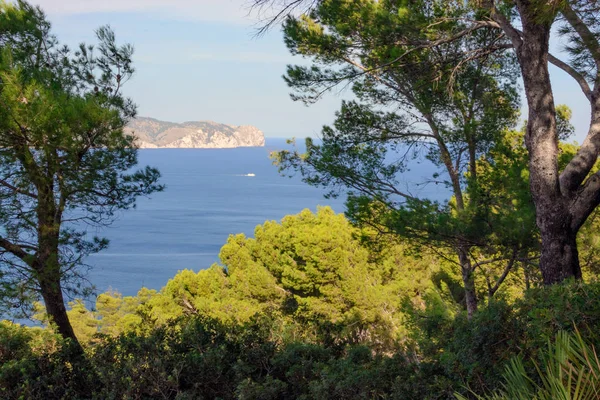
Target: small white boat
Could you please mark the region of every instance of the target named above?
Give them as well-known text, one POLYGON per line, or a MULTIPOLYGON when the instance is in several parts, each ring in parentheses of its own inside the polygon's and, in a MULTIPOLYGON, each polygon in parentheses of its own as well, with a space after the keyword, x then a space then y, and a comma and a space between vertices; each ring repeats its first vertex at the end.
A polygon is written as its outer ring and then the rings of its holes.
POLYGON ((249 173, 245 176, 252 177, 257 176, 253 173, 249 173))

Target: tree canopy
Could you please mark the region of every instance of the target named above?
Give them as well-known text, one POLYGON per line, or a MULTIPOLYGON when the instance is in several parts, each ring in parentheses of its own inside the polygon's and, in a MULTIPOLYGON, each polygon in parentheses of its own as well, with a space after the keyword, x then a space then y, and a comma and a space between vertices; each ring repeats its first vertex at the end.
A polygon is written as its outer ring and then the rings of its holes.
MULTIPOLYGON (((290 169, 299 170, 307 183, 330 188, 334 195, 340 186, 349 189, 347 213, 354 222, 374 226, 381 230, 411 238, 429 246, 446 247, 453 251, 462 274, 468 312, 471 316, 478 307, 474 275, 479 264, 505 263, 488 288, 492 295, 519 258, 525 258, 535 242, 514 240, 515 236, 501 236, 499 225, 510 225, 511 211, 496 212, 504 205, 515 211, 506 197, 514 190, 506 187, 501 177, 491 185, 492 174, 482 178, 478 162, 503 142, 508 131, 516 124, 518 103, 514 60, 509 54, 460 60, 464 52, 497 45, 498 37, 486 31, 442 44, 435 48, 412 46, 404 42, 407 36, 425 42, 456 25, 462 25, 453 9, 425 2, 418 2, 400 6, 394 2, 360 1, 329 1, 320 3, 307 15, 288 18, 284 25, 285 40, 292 53, 309 57, 314 63, 310 66, 289 66, 285 79, 293 91, 291 98, 309 103, 318 100, 323 93, 339 85, 350 85, 357 100, 343 103, 333 125, 322 130, 322 144, 307 139, 307 154, 285 151, 278 153, 276 160, 282 170, 290 169), (426 159, 440 169, 429 181, 448 189, 449 203, 443 204, 415 195, 402 178, 419 158, 426 159), (494 198, 479 180, 488 180, 488 186, 498 186, 505 191, 494 198), (437 26, 436 21, 445 17, 448 21, 437 26)), ((517 237, 531 237, 532 226, 520 226, 522 231, 517 237)))
POLYGON ((379 349, 391 349, 407 340, 406 312, 413 308, 420 309, 426 293, 438 290, 431 282, 431 276, 442 268, 434 256, 425 252, 411 255, 408 247, 395 240, 372 247, 366 239, 375 233, 353 227, 342 214, 336 214, 327 206, 314 213, 308 210, 283 218, 281 222, 269 221, 256 227, 254 239, 241 234, 230 236, 220 253, 221 263, 199 271, 183 270, 173 277, 160 292, 143 289, 135 296, 124 296, 110 292, 99 295, 93 312, 86 309, 83 303, 73 302, 69 314, 73 319, 76 332, 88 343, 94 332, 115 335, 125 332, 141 332, 154 327, 167 325, 178 318, 195 316, 215 319, 226 325, 242 325, 265 316, 275 321, 281 335, 290 340, 319 341, 326 335, 356 343, 369 343, 379 349))
POLYGON ((124 126, 135 114, 135 104, 121 94, 121 87, 133 74, 131 59, 133 49, 130 45, 118 46, 113 32, 106 26, 96 31, 99 43, 97 47, 82 44, 75 52, 61 45, 51 33, 50 25, 41 10, 22 1, 13 4, 2 1, 0 5, 0 254, 0 280, 12 306, 20 306, 27 297, 41 295, 51 319, 63 336, 75 339, 65 308, 63 290, 81 292, 84 276, 81 269, 85 256, 103 249, 108 245, 107 240, 86 235, 86 227, 110 224, 114 219, 116 211, 134 207, 136 198, 163 189, 158 183, 159 171, 149 167, 136 171, 137 155, 134 138, 123 133, 124 126))
MULTIPOLYGON (((515 55, 523 79, 529 114, 525 138, 529 160, 530 185, 541 239, 540 269, 547 285, 570 277, 581 278, 581 272, 576 240, 578 231, 600 202, 600 176, 592 170, 600 152, 598 128, 599 89, 600 44, 597 5, 592 1, 541 1, 533 0, 454 2, 401 2, 350 0, 305 1, 301 0, 254 0, 253 4, 261 10, 276 6, 264 29, 288 17, 297 22, 296 12, 304 13, 309 21, 311 15, 319 15, 307 37, 315 38, 327 36, 328 40, 320 44, 339 56, 349 49, 359 51, 365 47, 349 45, 352 41, 334 41, 328 29, 319 28, 319 24, 326 26, 337 15, 345 14, 348 19, 341 22, 342 33, 352 32, 352 16, 362 24, 357 25, 360 35, 386 29, 390 20, 372 11, 389 8, 391 17, 405 21, 404 29, 394 26, 387 35, 395 38, 392 44, 397 53, 392 56, 364 66, 363 72, 378 76, 402 72, 407 69, 406 55, 427 51, 437 55, 433 66, 426 60, 412 66, 428 73, 450 63, 454 70, 440 74, 448 78, 477 60, 515 55), (549 63, 566 72, 580 88, 590 103, 592 117, 588 134, 570 162, 559 169, 559 124, 548 68, 549 63), (555 37, 562 41, 565 50, 562 59, 549 53, 550 39, 555 37), (481 36, 491 38, 488 42, 472 40, 481 36), (453 53, 444 52, 453 45, 458 50, 453 53), (473 46, 463 46, 464 40, 471 40, 473 46), (332 10, 324 16, 319 13, 325 9, 332 10), (361 19, 366 15, 376 15, 368 20, 361 19)), ((307 54, 315 49, 306 45, 298 51, 307 54)), ((319 62, 330 62, 331 58, 317 58, 319 62)), ((369 45, 382 43, 372 40, 369 45)), ((452 92, 453 84, 447 87, 452 92)))

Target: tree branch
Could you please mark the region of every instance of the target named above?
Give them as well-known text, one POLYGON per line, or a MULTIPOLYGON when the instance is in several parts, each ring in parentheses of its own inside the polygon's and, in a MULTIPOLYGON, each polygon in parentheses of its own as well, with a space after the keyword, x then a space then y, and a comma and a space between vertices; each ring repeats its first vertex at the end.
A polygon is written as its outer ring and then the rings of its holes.
POLYGON ((30 258, 30 254, 25 251, 21 246, 17 245, 2 237, 0 237, 0 247, 4 248, 4 249, 20 259, 24 261, 29 265, 28 259, 30 258))
POLYGON ((316 5, 318 0, 251 0, 250 12, 257 11, 260 15, 264 9, 275 3, 280 3, 282 8, 273 15, 267 17, 264 21, 266 20, 258 29, 256 35, 259 36, 264 34, 277 23, 283 20, 292 13, 294 9, 298 8, 303 4, 307 4, 305 10, 307 11, 315 5, 316 5))
POLYGON ((490 299, 495 293, 496 293, 500 286, 504 281, 513 267, 516 261, 517 257, 518 247, 513 248, 513 253, 511 258, 505 268, 501 276, 499 277, 494 286, 488 289, 488 295, 490 299))
POLYGON ((548 54, 548 58, 549 62, 558 68, 562 70, 571 76, 578 83, 584 94, 589 101, 592 101, 592 91, 587 81, 582 75, 569 65, 551 54, 548 54))
MULTIPOLYGON (((482 6, 489 10, 491 19, 496 23, 498 28, 502 29, 510 40, 513 46, 516 50, 518 52, 522 45, 522 41, 521 32, 513 26, 507 18, 501 13, 496 8, 494 0, 487 0, 482 2, 482 6)), ((494 26, 492 23, 488 26, 494 26)))
MULTIPOLYGON (((588 133, 584 141, 571 161, 567 165, 559 177, 560 187, 561 193, 565 196, 569 197, 573 196, 580 187, 581 183, 585 180, 591 170, 598 159, 598 155, 600 151, 600 119, 595 119, 590 125, 588 133)), ((592 108, 600 108, 600 104, 596 105, 592 104, 592 108)), ((600 103, 600 98, 596 101, 600 103)))
MULTIPOLYGON (((548 54, 548 61, 556 67, 562 70, 572 77, 579 85, 587 99, 591 102, 591 97, 592 91, 588 83, 585 78, 581 74, 568 64, 549 53, 548 54)), ((522 32, 509 24, 512 30, 518 35, 519 39, 522 37, 522 32)), ((492 22, 488 24, 488 26, 500 28, 505 31, 501 24, 496 24, 492 22)), ((513 47, 515 47, 513 40, 513 47)))
POLYGON ((600 172, 597 172, 589 177, 579 192, 577 196, 573 201, 572 206, 572 219, 570 228, 573 232, 577 232, 584 223, 588 217, 600 203, 600 172))
POLYGON ((25 195, 32 198, 37 199, 38 196, 35 194, 19 188, 15 186, 4 180, 0 179, 0 185, 8 188, 17 193, 25 195))
POLYGON ((588 27, 571 7, 569 1, 565 1, 562 13, 566 20, 577 33, 581 39, 586 48, 591 54, 598 70, 600 70, 600 44, 594 34, 590 31, 588 27))

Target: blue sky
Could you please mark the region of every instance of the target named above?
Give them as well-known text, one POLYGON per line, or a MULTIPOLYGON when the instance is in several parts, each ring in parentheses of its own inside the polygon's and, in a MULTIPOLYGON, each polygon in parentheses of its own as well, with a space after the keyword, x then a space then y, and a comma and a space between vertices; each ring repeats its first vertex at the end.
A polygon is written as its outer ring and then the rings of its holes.
POLYGON ((287 64, 301 62, 301 58, 290 56, 283 42, 281 33, 278 28, 259 38, 255 37, 257 17, 248 15, 249 10, 244 0, 119 0, 32 0, 46 11, 59 39, 72 46, 82 41, 95 43, 94 31, 97 27, 108 24, 113 28, 120 43, 133 43, 135 48, 134 63, 136 74, 123 89, 138 105, 139 115, 175 122, 194 120, 208 120, 237 125, 255 125, 270 137, 301 137, 318 135, 323 125, 332 121, 341 99, 333 95, 324 99, 322 103, 309 108, 290 99, 288 89, 282 78, 287 64))
MULTIPOLYGON (((317 104, 307 107, 290 99, 288 89, 282 78, 287 64, 302 63, 302 58, 290 56, 284 44, 280 30, 276 29, 260 37, 255 37, 258 16, 250 12, 247 0, 30 0, 45 10, 60 40, 72 46, 82 41, 94 43, 94 28, 108 24, 115 30, 119 42, 133 44, 136 50, 134 57, 136 76, 125 86, 125 92, 139 105, 139 115, 175 122, 194 120, 208 120, 237 125, 248 124, 258 126, 268 137, 317 136, 323 125, 331 123, 342 99, 347 93, 328 95, 317 104)), ((573 110, 573 122, 576 128, 576 139, 581 143, 589 125, 589 106, 575 83, 563 73, 552 68, 552 73, 556 104, 568 104, 573 110)))

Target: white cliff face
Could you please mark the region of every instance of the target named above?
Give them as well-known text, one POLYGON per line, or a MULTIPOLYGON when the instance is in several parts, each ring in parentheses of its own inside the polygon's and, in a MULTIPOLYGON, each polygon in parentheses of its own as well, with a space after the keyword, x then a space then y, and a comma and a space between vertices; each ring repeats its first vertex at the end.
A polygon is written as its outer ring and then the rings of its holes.
POLYGON ((146 142, 138 139, 136 142, 137 143, 139 148, 158 148, 158 146, 152 143, 146 142))
POLYGON ((234 126, 205 121, 186 122, 181 124, 160 121, 150 118, 141 117, 134 120, 126 127, 125 133, 132 134, 138 138, 137 143, 140 148, 228 148, 265 146, 264 134, 257 128, 252 126, 234 126))

